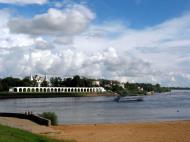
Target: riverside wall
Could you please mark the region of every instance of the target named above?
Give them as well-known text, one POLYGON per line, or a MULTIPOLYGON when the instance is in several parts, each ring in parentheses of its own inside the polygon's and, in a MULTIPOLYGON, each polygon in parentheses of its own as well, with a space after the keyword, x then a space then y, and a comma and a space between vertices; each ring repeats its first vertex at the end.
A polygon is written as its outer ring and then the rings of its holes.
POLYGON ((101 93, 16 93, 2 92, 4 93, 0 93, 0 99, 12 99, 27 98, 48 98, 63 97, 89 97, 104 96, 116 96, 119 94, 113 93, 107 93, 109 92, 101 93))
POLYGON ((39 116, 34 114, 24 113, 9 113, 1 112, 0 115, 0 117, 12 117, 17 118, 30 120, 40 125, 49 126, 51 126, 51 121, 50 120, 39 116))

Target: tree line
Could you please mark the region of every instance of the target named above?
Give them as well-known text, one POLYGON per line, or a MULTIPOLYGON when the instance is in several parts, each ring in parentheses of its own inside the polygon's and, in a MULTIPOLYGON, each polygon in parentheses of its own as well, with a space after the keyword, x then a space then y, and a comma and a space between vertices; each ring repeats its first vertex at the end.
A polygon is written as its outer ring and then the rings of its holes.
MULTIPOLYGON (((92 87, 92 79, 90 79, 83 77, 81 79, 81 77, 77 75, 71 78, 67 78, 63 79, 59 77, 51 77, 49 81, 49 82, 45 80, 41 83, 41 87, 46 87, 50 86, 57 87, 92 87)), ((37 84, 36 80, 31 81, 30 78, 31 77, 24 77, 23 79, 11 77, 5 77, 7 78, 0 79, 0 91, 7 91, 12 87, 20 87, 18 86, 27 87, 36 87, 37 85, 37 84)))
MULTIPOLYGON (((129 82, 122 84, 118 81, 112 80, 103 79, 99 79, 99 85, 107 90, 111 92, 115 92, 121 94, 145 94, 148 92, 152 91, 160 93, 162 92, 166 92, 170 91, 170 88, 166 87, 161 87, 160 84, 155 84, 155 85, 147 83, 129 83, 129 82)), ((75 75, 75 76, 68 78, 63 79, 59 77, 51 77, 49 81, 44 80, 41 84, 42 87, 46 87, 50 86, 57 87, 89 87, 98 86, 95 84, 93 84, 94 79, 90 79, 85 77, 82 77, 78 75, 75 75)), ((26 87, 33 87, 37 86, 37 82, 35 80, 31 81, 30 78, 31 77, 25 77, 22 79, 11 77, 5 77, 7 78, 0 79, 0 91, 7 91, 12 87, 17 87, 21 86, 26 87)))

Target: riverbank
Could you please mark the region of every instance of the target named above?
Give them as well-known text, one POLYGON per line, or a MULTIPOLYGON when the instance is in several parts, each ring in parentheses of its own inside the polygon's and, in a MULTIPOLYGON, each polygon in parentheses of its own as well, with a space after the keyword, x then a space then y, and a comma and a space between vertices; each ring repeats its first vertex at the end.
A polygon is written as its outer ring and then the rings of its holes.
POLYGON ((12 117, 0 117, 0 123, 1 125, 5 125, 13 128, 17 128, 27 131, 37 134, 52 133, 56 132, 55 131, 54 129, 46 126, 40 125, 29 120, 25 119, 16 118, 12 117))
POLYGON ((29 132, 14 128, 12 128, 5 126, 0 125, 0 142, 76 142, 73 140, 59 140, 61 141, 53 139, 52 139, 42 136, 34 134, 33 134, 29 132))
POLYGON ((127 142, 125 141, 132 142, 189 142, 190 138, 190 121, 180 121, 160 122, 132 123, 99 124, 91 124, 65 125, 61 125, 48 127, 39 125, 28 120, 21 119, 15 118, 10 118, 0 117, 0 124, 6 125, 12 127, 17 128, 31 132, 37 134, 60 140, 75 140, 78 142, 127 142))
POLYGON ((52 128, 57 131, 59 131, 59 133, 55 133, 47 134, 47 136, 58 139, 74 139, 78 142, 127 142, 125 141, 132 142, 189 142, 190 138, 190 121, 175 121, 171 122, 161 122, 141 123, 119 124, 98 124, 76 125, 65 125, 53 126, 52 128))
POLYGON ((14 93, 4 92, 0 92, 0 99, 12 99, 27 98, 49 98, 64 97, 91 97, 106 96, 116 96, 119 94, 111 93, 14 93))

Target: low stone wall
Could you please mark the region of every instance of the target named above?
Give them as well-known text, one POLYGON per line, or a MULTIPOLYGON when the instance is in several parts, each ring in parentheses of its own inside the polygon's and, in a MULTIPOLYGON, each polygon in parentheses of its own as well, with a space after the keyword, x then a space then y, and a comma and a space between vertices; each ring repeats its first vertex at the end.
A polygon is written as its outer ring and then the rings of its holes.
POLYGON ((51 121, 50 120, 39 116, 34 114, 30 114, 18 113, 0 113, 0 117, 13 117, 23 119, 27 119, 32 121, 40 125, 51 126, 51 121))

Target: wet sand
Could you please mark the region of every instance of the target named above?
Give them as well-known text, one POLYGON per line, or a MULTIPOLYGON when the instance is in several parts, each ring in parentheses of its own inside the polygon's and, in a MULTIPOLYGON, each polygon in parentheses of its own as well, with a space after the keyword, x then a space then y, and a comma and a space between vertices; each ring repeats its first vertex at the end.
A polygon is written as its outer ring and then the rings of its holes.
POLYGON ((52 133, 48 135, 50 136, 59 139, 74 139, 78 141, 79 142, 190 142, 190 121, 175 121, 171 122, 163 122, 145 123, 141 123, 119 124, 94 124, 88 125, 90 124, 84 125, 63 125, 51 127, 54 129, 60 132, 58 133, 52 133))

